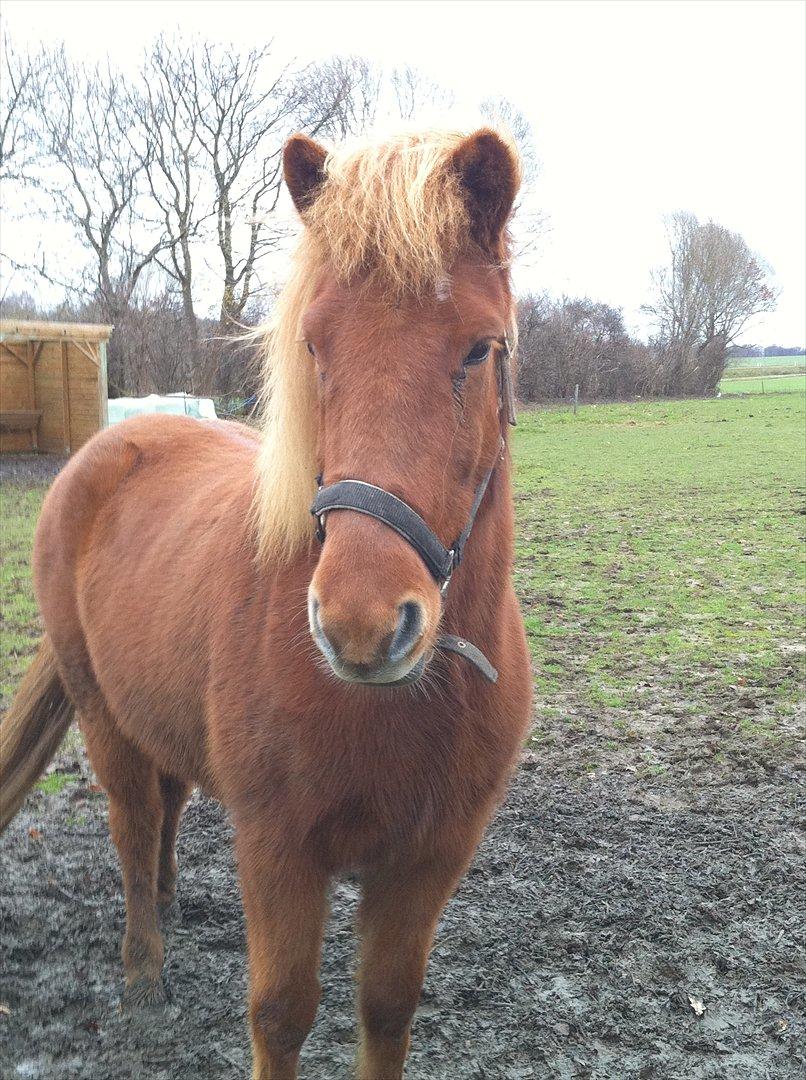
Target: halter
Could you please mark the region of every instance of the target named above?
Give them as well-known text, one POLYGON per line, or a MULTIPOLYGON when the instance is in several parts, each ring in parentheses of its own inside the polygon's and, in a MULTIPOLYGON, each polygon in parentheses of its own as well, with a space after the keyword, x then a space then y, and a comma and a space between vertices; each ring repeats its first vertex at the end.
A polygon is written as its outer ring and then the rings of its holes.
MULTIPOLYGON (((310 511, 317 521, 316 537, 322 544, 325 539, 325 515, 332 510, 345 509, 364 514, 382 522, 403 537, 418 554, 437 583, 444 599, 454 571, 461 564, 465 548, 495 468, 495 463, 486 473, 476 489, 467 522, 451 548, 446 548, 421 516, 404 501, 384 489, 361 480, 347 479, 323 487, 321 476, 317 477, 318 490, 310 511)), ((489 682, 496 683, 499 674, 483 653, 469 641, 450 635, 442 635, 437 640, 437 647, 463 657, 476 667, 489 682)), ((511 376, 509 343, 506 338, 498 359, 499 415, 505 415, 508 425, 516 426, 515 399, 511 376)), ((501 453, 506 444, 501 434, 501 453)))

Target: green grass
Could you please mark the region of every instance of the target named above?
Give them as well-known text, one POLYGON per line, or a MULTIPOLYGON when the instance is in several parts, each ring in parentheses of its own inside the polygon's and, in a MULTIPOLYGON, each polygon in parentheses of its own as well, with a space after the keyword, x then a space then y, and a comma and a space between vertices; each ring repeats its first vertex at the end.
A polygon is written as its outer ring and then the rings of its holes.
POLYGON ((32 587, 30 558, 34 528, 46 487, 37 485, 27 489, 16 484, 5 483, 0 490, 0 701, 4 706, 8 704, 18 681, 36 647, 42 630, 32 587))
POLYGON ((771 375, 767 374, 757 377, 724 377, 719 384, 720 391, 724 394, 766 394, 789 393, 794 392, 803 394, 806 390, 806 374, 771 375))
POLYGON ((736 357, 730 360, 727 365, 727 371, 730 376, 766 374, 767 375, 806 371, 806 353, 792 356, 784 355, 775 355, 763 357, 736 357))
POLYGON ((798 697, 803 690, 805 421, 804 399, 797 394, 753 398, 641 403, 583 408, 576 417, 567 409, 522 414, 515 444, 518 538, 516 578, 534 658, 539 707, 551 716, 606 718, 607 737, 629 738, 630 726, 653 716, 682 725, 705 716, 723 715, 739 734, 772 734, 790 730, 798 697))
POLYGON ((65 772, 53 772, 48 774, 38 781, 36 785, 37 790, 49 795, 57 794, 70 784, 76 782, 80 779, 79 775, 75 773, 65 772))

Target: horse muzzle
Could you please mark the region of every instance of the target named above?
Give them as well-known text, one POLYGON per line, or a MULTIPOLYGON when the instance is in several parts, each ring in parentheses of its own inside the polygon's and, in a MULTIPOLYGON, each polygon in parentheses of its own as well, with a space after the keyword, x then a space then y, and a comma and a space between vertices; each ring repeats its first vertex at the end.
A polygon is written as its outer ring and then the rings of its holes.
POLYGON ((407 600, 398 605, 393 626, 383 620, 373 620, 371 611, 357 610, 350 612, 324 607, 312 588, 309 593, 308 610, 310 631, 315 643, 335 675, 347 683, 390 687, 410 684, 418 680, 424 671, 428 652, 425 642, 426 615, 423 606, 416 600, 407 600))

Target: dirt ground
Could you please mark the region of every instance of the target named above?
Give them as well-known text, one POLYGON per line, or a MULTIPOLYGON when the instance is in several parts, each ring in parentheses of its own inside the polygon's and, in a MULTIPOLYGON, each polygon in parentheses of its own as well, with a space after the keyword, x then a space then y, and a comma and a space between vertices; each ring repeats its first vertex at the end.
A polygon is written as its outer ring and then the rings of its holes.
MULTIPOLYGON (((662 778, 641 779, 617 766, 568 782, 569 762, 585 750, 581 743, 528 754, 506 802, 441 924, 416 1025, 408 1074, 411 1080, 503 1080, 526 1078, 621 1080, 784 1080, 805 1075, 806 975, 797 937, 806 922, 803 842, 796 815, 804 778, 796 760, 736 759, 732 773, 695 771, 673 788, 662 778)), ((248 1073, 243 924, 226 818, 216 804, 194 797, 181 830, 179 895, 183 921, 167 934, 167 975, 172 1001, 164 1010, 131 1017, 120 1014, 121 967, 118 950, 124 915, 118 868, 106 829, 106 799, 93 787, 80 749, 61 757, 59 768, 78 776, 55 794, 35 793, 2 842, 3 1077, 58 1080, 243 1078, 248 1073)), ((355 1041, 353 978, 355 885, 345 881, 335 887, 322 971, 323 997, 314 1031, 303 1053, 302 1077, 319 1080, 349 1076, 355 1041)))

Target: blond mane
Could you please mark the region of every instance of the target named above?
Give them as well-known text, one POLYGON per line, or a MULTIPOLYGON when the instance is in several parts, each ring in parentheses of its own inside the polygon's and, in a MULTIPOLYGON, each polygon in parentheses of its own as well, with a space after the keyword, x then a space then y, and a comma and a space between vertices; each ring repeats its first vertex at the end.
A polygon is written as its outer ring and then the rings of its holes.
POLYGON ((313 526, 309 508, 315 493, 318 406, 314 369, 299 330, 302 316, 312 301, 318 275, 325 266, 342 282, 369 278, 382 282, 392 295, 436 289, 448 276, 451 266, 469 245, 470 223, 458 176, 451 164, 452 155, 466 135, 459 132, 429 131, 399 136, 379 144, 340 148, 329 153, 325 163, 325 178, 312 205, 303 214, 305 230, 294 256, 292 273, 279 298, 271 325, 266 332, 263 372, 262 409, 264 436, 260 454, 254 507, 261 555, 285 558, 312 542, 313 526))

